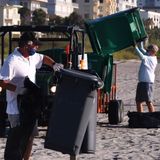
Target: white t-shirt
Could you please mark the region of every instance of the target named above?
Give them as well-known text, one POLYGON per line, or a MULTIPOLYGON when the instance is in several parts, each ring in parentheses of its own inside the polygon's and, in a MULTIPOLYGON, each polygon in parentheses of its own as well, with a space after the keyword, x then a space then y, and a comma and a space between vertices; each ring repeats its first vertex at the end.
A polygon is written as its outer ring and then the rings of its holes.
POLYGON ((141 42, 141 44, 140 48, 137 46, 135 46, 135 48, 136 52, 142 61, 141 64, 139 71, 138 80, 141 82, 145 82, 154 83, 155 79, 155 72, 158 61, 157 63, 157 57, 155 56, 150 56, 147 51, 143 48, 143 42, 141 42))
POLYGON ((157 64, 157 57, 155 56, 149 56, 143 55, 143 57, 141 65, 139 71, 139 81, 141 82, 145 82, 154 83, 155 79, 155 71, 157 64))
MULTIPOLYGON (((16 48, 13 53, 8 56, 3 65, 0 71, 0 79, 10 81, 10 83, 17 85, 15 86, 23 87, 23 81, 26 76, 28 76, 32 82, 35 82, 35 79, 36 69, 40 68, 42 64, 43 60, 43 55, 41 54, 35 53, 34 55, 30 56, 29 55, 29 60, 23 57, 20 52, 18 52, 17 48, 16 48)), ((12 91, 7 90, 7 111, 5 111, 9 114, 19 114, 18 108, 17 105, 17 93, 12 91)))

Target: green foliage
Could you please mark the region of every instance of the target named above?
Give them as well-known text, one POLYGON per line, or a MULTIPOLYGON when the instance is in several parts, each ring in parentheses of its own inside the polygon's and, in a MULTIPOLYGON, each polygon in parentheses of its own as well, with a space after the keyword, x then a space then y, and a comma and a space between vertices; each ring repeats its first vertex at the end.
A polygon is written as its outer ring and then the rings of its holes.
POLYGON ((39 51, 42 51, 53 48, 61 48, 65 49, 65 48, 68 43, 66 42, 61 41, 63 42, 46 42, 48 41, 44 42, 43 43, 39 48, 39 51))
POLYGON ((30 19, 31 12, 28 8, 24 7, 23 7, 21 8, 20 8, 18 12, 20 15, 21 21, 21 25, 27 25, 31 24, 31 17, 30 19))
POLYGON ((48 24, 51 25, 59 25, 64 24, 64 18, 61 17, 56 15, 52 15, 49 17, 49 20, 48 24))
POLYGON ((84 20, 81 15, 80 15, 75 12, 71 13, 69 17, 65 17, 64 20, 64 24, 69 25, 77 25, 82 28, 84 28, 84 20))
POLYGON ((151 29, 146 29, 148 35, 149 41, 150 42, 152 43, 153 41, 155 43, 156 41, 156 43, 160 41, 160 29, 156 27, 157 28, 151 29))
MULTIPOLYGON (((5 41, 4 44, 5 42, 4 49, 4 57, 6 57, 9 53, 9 49, 8 51, 9 45, 9 37, 7 33, 4 40, 5 41)), ((1 44, 1 40, 0 42, 0 46, 2 46, 1 44)), ((2 47, 0 47, 0 48, 1 48, 2 47)))
POLYGON ((83 20, 82 16, 75 12, 73 12, 67 17, 63 18, 59 16, 53 15, 52 14, 49 18, 49 20, 48 24, 53 25, 53 24, 56 25, 54 24, 59 25, 76 25, 80 27, 80 28, 84 28, 84 18, 83 20))
POLYGON ((113 53, 113 56, 115 60, 119 60, 126 59, 124 60, 134 59, 138 59, 138 56, 136 55, 133 47, 131 47, 126 49, 113 53))
POLYGON ((46 24, 46 16, 47 16, 45 11, 42 10, 44 9, 37 9, 33 11, 33 13, 32 17, 33 15, 32 20, 32 24, 37 25, 42 25, 46 24))
POLYGON ((88 35, 86 35, 85 40, 85 52, 93 52, 92 48, 88 35))

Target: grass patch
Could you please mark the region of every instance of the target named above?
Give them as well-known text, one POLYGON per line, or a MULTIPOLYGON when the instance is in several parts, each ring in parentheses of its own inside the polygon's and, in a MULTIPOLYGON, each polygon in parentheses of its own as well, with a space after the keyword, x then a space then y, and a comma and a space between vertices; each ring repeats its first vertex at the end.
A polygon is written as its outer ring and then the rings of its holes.
POLYGON ((113 56, 115 60, 120 60, 124 59, 125 60, 134 59, 138 59, 138 56, 136 55, 133 47, 131 47, 126 49, 113 53, 113 56))

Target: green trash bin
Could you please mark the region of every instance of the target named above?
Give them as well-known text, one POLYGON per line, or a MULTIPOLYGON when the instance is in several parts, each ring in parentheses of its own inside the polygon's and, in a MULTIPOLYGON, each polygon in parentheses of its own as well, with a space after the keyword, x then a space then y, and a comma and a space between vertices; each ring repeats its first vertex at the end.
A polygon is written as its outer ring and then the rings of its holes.
POLYGON ((134 41, 138 42, 142 40, 147 37, 147 34, 140 16, 139 9, 140 8, 134 8, 127 10, 123 11, 107 16, 100 18, 95 19, 93 20, 85 21, 85 23, 86 31, 88 35, 94 52, 105 55, 111 54, 118 51, 126 48, 132 45, 133 45, 134 41))
POLYGON ((108 56, 106 56, 94 53, 90 53, 86 54, 88 55, 88 69, 94 70, 99 76, 102 80, 103 80, 104 84, 103 90, 106 92, 110 93, 111 88, 112 78, 113 62, 113 57, 111 56, 106 55, 108 56))

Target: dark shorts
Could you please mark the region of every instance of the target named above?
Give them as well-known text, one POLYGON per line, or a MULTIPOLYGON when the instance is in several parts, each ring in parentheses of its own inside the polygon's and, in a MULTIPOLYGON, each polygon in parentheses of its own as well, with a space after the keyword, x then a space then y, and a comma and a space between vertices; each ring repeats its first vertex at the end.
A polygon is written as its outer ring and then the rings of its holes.
POLYGON ((152 102, 153 98, 153 83, 143 82, 139 82, 137 86, 136 95, 136 102, 152 102))
MULTIPOLYGON (((16 115, 8 115, 8 119, 10 123, 11 128, 13 128, 19 126, 20 126, 20 121, 19 114, 14 114, 16 115)), ((38 136, 38 123, 36 120, 36 123, 33 129, 33 131, 31 135, 31 136, 35 137, 33 136, 38 136)))

